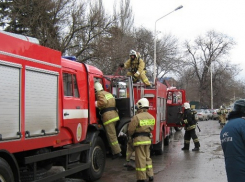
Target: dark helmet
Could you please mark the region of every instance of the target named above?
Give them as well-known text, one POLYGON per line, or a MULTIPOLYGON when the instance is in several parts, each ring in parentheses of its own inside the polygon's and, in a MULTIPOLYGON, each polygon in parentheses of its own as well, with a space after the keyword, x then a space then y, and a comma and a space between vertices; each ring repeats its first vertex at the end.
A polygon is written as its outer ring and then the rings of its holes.
POLYGON ((245 99, 243 99, 235 101, 234 106, 232 111, 240 113, 244 115, 245 115, 245 99))

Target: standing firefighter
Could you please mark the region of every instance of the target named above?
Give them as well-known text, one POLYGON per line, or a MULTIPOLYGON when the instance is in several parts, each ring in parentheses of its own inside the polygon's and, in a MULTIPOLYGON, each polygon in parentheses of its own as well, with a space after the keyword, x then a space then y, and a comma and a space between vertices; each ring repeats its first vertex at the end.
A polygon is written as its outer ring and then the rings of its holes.
POLYGON ((135 156, 136 172, 137 182, 145 182, 147 177, 149 178, 149 181, 153 181, 153 170, 152 161, 150 157, 150 149, 152 134, 151 136, 151 131, 153 130, 155 123, 155 119, 152 115, 147 112, 149 108, 149 101, 145 98, 141 98, 136 104, 137 110, 137 114, 132 118, 130 124, 129 122, 128 131, 129 137, 133 137, 133 144, 135 151, 135 156))
POLYGON ((112 159, 118 158, 118 157, 122 156, 120 152, 121 152, 121 148, 120 147, 117 139, 115 127, 116 123, 119 119, 119 114, 118 116, 117 110, 115 106, 116 105, 115 100, 115 99, 111 93, 104 91, 102 86, 99 82, 95 82, 95 86, 94 84, 96 95, 96 100, 95 105, 100 109, 100 113, 102 118, 102 121, 106 131, 108 140, 113 154, 112 159))
POLYGON ((245 125, 245 99, 241 99, 236 101, 232 110, 229 114, 228 117, 229 122, 225 125, 220 134, 220 138, 223 151, 225 160, 225 165, 227 176, 227 181, 230 182, 244 182, 245 180, 245 125))
POLYGON ((147 77, 146 78, 145 69, 145 64, 143 60, 143 59, 140 58, 140 54, 138 53, 137 55, 136 51, 132 50, 131 50, 129 54, 130 58, 125 63, 121 63, 120 66, 120 67, 124 68, 128 68, 132 69, 127 73, 127 76, 132 76, 133 78, 134 83, 138 82, 139 80, 140 78, 144 84, 145 84, 147 88, 151 88, 151 85, 147 77))
POLYGON ((184 147, 181 149, 184 150, 189 150, 190 144, 191 137, 194 143, 195 147, 192 151, 199 151, 200 144, 197 136, 195 131, 196 125, 196 123, 194 111, 191 111, 190 108, 190 104, 186 102, 184 104, 185 111, 184 109, 183 120, 183 121, 185 124, 184 144, 184 147))
POLYGON ((220 108, 217 113, 219 116, 219 121, 221 126, 224 126, 226 123, 226 114, 228 113, 226 109, 224 109, 221 105, 220 108))

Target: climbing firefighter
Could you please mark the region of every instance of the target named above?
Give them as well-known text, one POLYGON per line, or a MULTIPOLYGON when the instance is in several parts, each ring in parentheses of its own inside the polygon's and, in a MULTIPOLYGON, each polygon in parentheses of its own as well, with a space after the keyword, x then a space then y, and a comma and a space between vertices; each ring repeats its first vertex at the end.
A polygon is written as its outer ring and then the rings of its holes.
POLYGON ((183 106, 184 106, 183 121, 185 124, 184 144, 184 147, 181 149, 184 150, 189 150, 190 144, 191 137, 193 141, 195 146, 193 150, 192 148, 192 151, 199 151, 200 144, 197 136, 195 130, 196 126, 195 113, 190 108, 190 104, 186 102, 185 102, 183 106))
POLYGON ((144 60, 140 58, 140 54, 133 50, 131 50, 129 54, 130 58, 125 63, 121 63, 120 66, 122 68, 130 68, 130 70, 127 74, 127 76, 132 76, 133 78, 133 82, 135 83, 139 81, 140 78, 142 81, 146 86, 146 88, 151 88, 151 84, 146 76, 145 65, 144 60))
POLYGON ((106 132, 110 147, 111 147, 113 156, 112 155, 112 159, 114 159, 122 156, 120 147, 117 139, 115 126, 116 126, 117 121, 119 121, 119 116, 116 107, 115 99, 111 93, 104 91, 102 86, 99 82, 95 82, 94 86, 95 90, 96 96, 95 106, 99 108, 103 124, 106 131, 106 132))
POLYGON ((153 170, 152 161, 150 157, 150 149, 151 141, 152 137, 151 132, 153 130, 155 123, 155 119, 152 115, 148 113, 149 105, 149 101, 145 98, 141 98, 136 104, 137 112, 136 114, 131 120, 128 127, 128 133, 129 137, 133 138, 133 144, 135 152, 135 158, 136 172, 137 182, 145 182, 147 177, 149 178, 149 181, 153 181, 153 170))
POLYGON ((224 107, 220 106, 220 108, 217 113, 219 116, 219 122, 221 127, 223 127, 226 123, 226 116, 228 112, 224 107))

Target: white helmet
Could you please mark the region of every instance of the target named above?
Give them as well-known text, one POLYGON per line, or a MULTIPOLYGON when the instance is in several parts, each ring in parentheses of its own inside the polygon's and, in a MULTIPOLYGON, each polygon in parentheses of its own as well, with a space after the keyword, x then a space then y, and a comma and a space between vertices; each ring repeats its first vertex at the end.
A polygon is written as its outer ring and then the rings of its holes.
POLYGON ((136 51, 132 50, 131 50, 129 54, 129 56, 135 55, 133 56, 137 57, 137 55, 136 51))
POLYGON ((96 92, 103 90, 103 88, 101 84, 102 83, 97 82, 96 81, 94 85, 95 91, 96 92))
POLYGON ((183 106, 185 109, 190 109, 190 104, 187 102, 185 102, 183 106))
POLYGON ((144 98, 142 98, 139 100, 138 101, 136 104, 136 105, 138 109, 147 108, 148 110, 149 106, 149 102, 148 99, 144 98))
POLYGON ((223 109, 222 105, 221 107, 220 105, 220 109, 223 109))

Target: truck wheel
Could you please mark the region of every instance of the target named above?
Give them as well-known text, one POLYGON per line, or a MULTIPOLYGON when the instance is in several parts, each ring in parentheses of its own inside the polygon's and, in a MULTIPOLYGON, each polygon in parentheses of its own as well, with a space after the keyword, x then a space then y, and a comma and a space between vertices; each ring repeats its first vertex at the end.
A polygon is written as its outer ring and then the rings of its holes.
POLYGON ((2 158, 0 158, 0 182, 14 182, 14 181, 13 173, 8 163, 2 158))
POLYGON ((121 150, 121 154, 125 157, 126 157, 127 146, 128 140, 127 136, 126 132, 127 134, 128 123, 127 123, 121 127, 118 133, 119 133, 118 136, 118 141, 120 145, 121 150))
POLYGON ((173 128, 177 131, 180 131, 184 128, 182 127, 175 127, 173 128))
POLYGON ((89 159, 91 159, 91 164, 90 168, 85 171, 84 179, 88 181, 94 181, 100 179, 103 173, 105 167, 106 157, 106 152, 103 140, 98 136, 93 144, 89 153, 89 159))
POLYGON ((170 137, 168 135, 164 140, 164 145, 167 146, 169 145, 170 141, 170 137))
MULTIPOLYGON (((21 181, 28 182, 30 182, 34 180, 34 178, 33 171, 25 170, 21 170, 20 175, 21 181)), ((43 168, 44 169, 38 169, 36 172, 36 180, 38 180, 43 178, 47 176, 48 170, 47 170, 43 168)))
POLYGON ((156 145, 158 145, 156 151, 155 149, 155 154, 158 155, 162 155, 164 151, 164 139, 165 139, 164 135, 164 131, 162 131, 162 140, 156 145))

